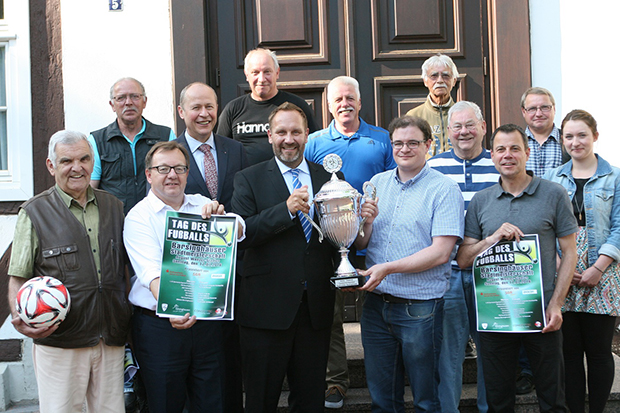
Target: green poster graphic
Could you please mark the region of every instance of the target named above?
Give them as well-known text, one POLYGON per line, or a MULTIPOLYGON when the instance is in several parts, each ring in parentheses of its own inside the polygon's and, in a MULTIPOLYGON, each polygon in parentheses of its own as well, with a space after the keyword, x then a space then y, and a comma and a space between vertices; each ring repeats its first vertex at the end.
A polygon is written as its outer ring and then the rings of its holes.
POLYGON ((216 319, 233 320, 235 273, 237 246, 237 226, 235 217, 227 216, 213 216, 206 221, 198 215, 168 211, 166 217, 166 225, 159 295, 157 307, 157 314, 163 317, 182 316, 189 312, 201 320, 216 319))
POLYGON ((474 285, 476 301, 478 331, 507 332, 538 332, 542 330, 546 323, 544 308, 542 274, 539 257, 539 242, 537 234, 523 236, 519 242, 503 240, 498 242, 476 257, 473 267, 474 285))

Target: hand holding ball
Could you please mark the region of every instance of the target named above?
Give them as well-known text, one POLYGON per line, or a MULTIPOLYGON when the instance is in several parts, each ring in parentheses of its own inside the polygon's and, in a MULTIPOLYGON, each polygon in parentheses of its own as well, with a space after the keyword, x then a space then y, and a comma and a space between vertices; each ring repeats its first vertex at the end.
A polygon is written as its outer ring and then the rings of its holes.
POLYGON ((16 298, 16 311, 22 320, 31 327, 47 327, 61 322, 65 319, 71 304, 70 294, 62 282, 52 277, 46 276, 32 278, 24 283, 18 292, 16 298))

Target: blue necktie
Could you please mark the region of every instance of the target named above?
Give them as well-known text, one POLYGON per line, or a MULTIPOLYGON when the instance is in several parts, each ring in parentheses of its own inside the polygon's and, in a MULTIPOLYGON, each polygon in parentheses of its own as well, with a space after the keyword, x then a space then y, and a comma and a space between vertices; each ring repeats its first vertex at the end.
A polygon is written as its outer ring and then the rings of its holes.
MULTIPOLYGON (((312 229, 310 222, 306 218, 299 210, 297 214, 302 225, 305 237, 307 242, 309 242, 311 237, 312 229)), ((293 179, 293 185, 294 189, 298 189, 302 187, 302 186, 299 180, 299 176, 300 170, 298 169, 290 169, 293 179)))

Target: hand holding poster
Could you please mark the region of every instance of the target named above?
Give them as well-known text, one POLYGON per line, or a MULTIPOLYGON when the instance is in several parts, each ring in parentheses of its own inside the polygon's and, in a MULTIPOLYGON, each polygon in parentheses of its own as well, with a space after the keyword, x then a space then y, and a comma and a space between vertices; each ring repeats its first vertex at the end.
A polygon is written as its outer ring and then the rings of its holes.
POLYGON ((162 269, 157 307, 157 314, 163 317, 182 316, 188 313, 200 319, 233 319, 234 295, 237 237, 237 225, 236 218, 232 216, 214 216, 206 220, 197 215, 168 211, 166 218, 166 228, 162 261, 162 269))
POLYGON ((473 267, 474 285, 476 301, 478 331, 509 332, 541 332, 545 325, 544 301, 542 295, 543 288, 541 267, 539 257, 539 247, 538 234, 522 236, 520 241, 501 240, 476 257, 473 267))

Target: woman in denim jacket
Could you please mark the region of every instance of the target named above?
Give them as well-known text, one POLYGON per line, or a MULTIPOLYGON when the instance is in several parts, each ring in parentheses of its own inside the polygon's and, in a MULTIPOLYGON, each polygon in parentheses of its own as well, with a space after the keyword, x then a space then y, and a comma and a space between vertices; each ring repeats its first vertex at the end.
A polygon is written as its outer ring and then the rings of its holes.
POLYGON ((565 366, 566 398, 570 412, 585 412, 586 377, 583 362, 584 352, 587 358, 588 368, 589 412, 602 412, 609 396, 614 376, 614 365, 611 350, 616 316, 620 315, 620 272, 616 263, 620 258, 620 169, 612 166, 593 151, 594 143, 598 140, 597 123, 587 111, 573 109, 562 121, 563 145, 572 159, 565 164, 546 173, 544 178, 561 184, 567 189, 580 229, 577 236, 578 262, 564 308, 564 321, 562 326, 565 366))

